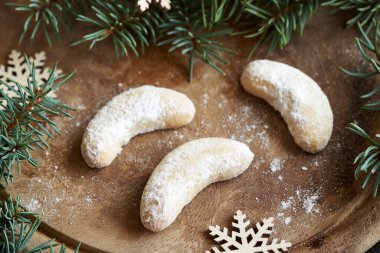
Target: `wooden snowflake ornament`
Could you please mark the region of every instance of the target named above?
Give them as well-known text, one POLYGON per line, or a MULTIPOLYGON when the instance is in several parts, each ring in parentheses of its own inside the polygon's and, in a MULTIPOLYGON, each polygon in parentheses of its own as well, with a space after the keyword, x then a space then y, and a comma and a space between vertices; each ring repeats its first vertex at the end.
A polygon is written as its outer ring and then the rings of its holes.
MULTIPOLYGON (((9 83, 9 85, 16 87, 16 85, 11 81, 15 81, 23 86, 28 86, 27 80, 32 77, 27 64, 23 55, 19 52, 13 49, 8 58, 8 66, 0 65, 0 79, 9 83)), ((45 67, 46 55, 44 51, 37 53, 33 57, 29 57, 30 63, 35 65, 36 69, 35 77, 38 84, 41 85, 46 82, 49 77, 50 69, 45 67)), ((5 93, 11 97, 13 97, 14 93, 13 91, 9 90, 4 87, 5 93)), ((52 97, 56 97, 54 90, 48 94, 52 97)), ((61 75, 62 71, 61 70, 57 70, 56 73, 61 75)), ((0 84, 0 86, 3 90, 3 85, 0 84)))
POLYGON ((234 221, 231 225, 238 231, 233 231, 229 233, 227 228, 220 229, 222 228, 219 226, 210 226, 209 228, 211 237, 212 235, 215 241, 220 244, 220 247, 214 247, 210 250, 204 253, 231 253, 229 252, 238 253, 278 253, 288 251, 292 244, 282 239, 279 243, 277 238, 270 243, 268 242, 268 238, 272 232, 273 223, 274 217, 264 219, 256 224, 256 229, 250 228, 250 222, 242 212, 239 209, 234 216, 234 221))
POLYGON ((138 0, 137 4, 142 12, 143 12, 148 9, 149 9, 150 4, 154 1, 158 3, 160 3, 161 7, 165 8, 169 10, 170 10, 171 6, 171 2, 170 0, 138 0))

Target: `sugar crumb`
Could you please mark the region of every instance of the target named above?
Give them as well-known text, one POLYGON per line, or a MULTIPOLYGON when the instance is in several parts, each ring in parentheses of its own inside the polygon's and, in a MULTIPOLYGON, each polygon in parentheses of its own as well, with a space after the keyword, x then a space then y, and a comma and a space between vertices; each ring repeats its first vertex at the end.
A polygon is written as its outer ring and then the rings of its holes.
POLYGON ((270 171, 275 172, 276 172, 282 169, 283 161, 277 158, 276 158, 272 160, 269 166, 270 171))
POLYGON ((37 211, 40 207, 41 209, 41 202, 40 204, 39 200, 32 198, 28 204, 26 205, 26 209, 29 211, 37 211))
POLYGON ((286 201, 281 201, 281 208, 284 209, 288 209, 293 204, 294 200, 294 199, 293 197, 289 197, 286 201))
POLYGON ((85 198, 84 196, 84 201, 87 203, 92 203, 93 201, 91 197, 90 196, 86 196, 85 198))
POLYGON ((308 195, 304 196, 303 201, 303 208, 306 213, 308 213, 308 214, 313 212, 318 213, 320 212, 319 208, 317 206, 317 201, 319 198, 319 197, 318 193, 314 193, 316 194, 308 195))
POLYGON ((284 220, 284 224, 287 225, 289 225, 291 223, 292 219, 291 217, 286 217, 284 220))

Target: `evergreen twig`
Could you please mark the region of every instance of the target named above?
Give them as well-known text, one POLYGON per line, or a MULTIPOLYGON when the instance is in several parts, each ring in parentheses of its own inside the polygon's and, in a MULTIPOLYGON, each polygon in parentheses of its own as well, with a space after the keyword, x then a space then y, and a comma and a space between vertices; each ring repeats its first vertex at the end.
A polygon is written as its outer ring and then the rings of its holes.
MULTIPOLYGON (((375 178, 373 194, 373 198, 377 196, 380 182, 380 173, 379 169, 380 165, 380 153, 379 155, 380 147, 380 143, 374 139, 365 131, 357 125, 352 122, 348 128, 348 130, 358 135, 368 141, 371 145, 367 149, 362 152, 355 158, 354 162, 357 166, 355 172, 355 178, 358 179, 359 174, 363 173, 367 174, 362 184, 363 190, 367 186, 373 175, 375 178)), ((380 138, 380 134, 375 134, 376 138, 380 138)))
MULTIPOLYGON (((20 205, 20 200, 18 197, 14 202, 10 195, 4 200, 0 201, 0 252, 7 253, 19 253, 23 252, 30 253, 36 253, 49 250, 49 252, 54 253, 55 249, 58 245, 54 240, 49 240, 35 247, 27 249, 28 244, 39 227, 41 223, 41 221, 37 214, 38 213, 25 211, 20 205)), ((66 253, 66 248, 64 244, 59 249, 59 253, 66 253)), ((74 252, 75 253, 79 253, 80 242, 74 252)))
POLYGON ((30 13, 25 23, 21 40, 30 29, 31 31, 31 40, 35 38, 40 26, 51 45, 50 32, 59 39, 60 27, 75 20, 86 24, 96 30, 86 35, 72 45, 90 42, 90 48, 101 41, 108 39, 112 41, 117 59, 126 56, 130 50, 137 56, 141 55, 146 47, 153 45, 159 40, 159 45, 171 44, 169 52, 178 51, 189 57, 189 79, 192 80, 195 59, 199 58, 222 74, 225 73, 219 65, 228 63, 224 58, 224 53, 234 53, 231 49, 226 48, 218 39, 223 36, 230 36, 234 34, 243 34, 248 38, 259 38, 250 55, 255 52, 258 46, 269 40, 268 52, 272 53, 277 47, 283 48, 288 44, 294 31, 298 29, 302 33, 307 22, 313 13, 319 6, 319 0, 275 0, 269 1, 257 0, 173 0, 169 12, 157 6, 152 6, 147 10, 142 12, 138 9, 137 0, 85 0, 81 1, 69 0, 29 0, 30 4, 12 4, 17 11, 26 11, 30 13), (87 8, 80 8, 76 11, 71 10, 82 1, 87 8), (240 30, 241 24, 245 24, 244 29, 240 30), (69 17, 64 18, 66 13, 70 13, 69 17), (233 28, 239 29, 233 34, 233 28), (90 10, 85 14, 84 9, 90 10))
MULTIPOLYGON (((37 149, 45 150, 48 146, 46 138, 54 138, 53 132, 60 134, 56 124, 52 121, 51 116, 61 116, 72 117, 67 111, 74 110, 55 99, 48 96, 48 94, 65 83, 75 72, 67 76, 61 75, 56 75, 57 65, 52 68, 49 76, 46 82, 42 84, 38 84, 36 80, 36 69, 35 65, 30 63, 27 56, 24 56, 31 74, 29 79, 24 81, 28 84, 22 85, 14 80, 4 81, 0 80, 0 178, 7 183, 13 181, 13 167, 16 165, 20 174, 21 170, 21 163, 25 161, 33 166, 37 166, 37 162, 32 156, 30 151, 37 149), (15 95, 11 97, 5 93, 5 89, 9 89, 13 91, 15 95), (14 82, 15 86, 9 84, 14 82)), ((9 253, 19 253, 23 252, 32 253, 47 251, 54 253, 58 244, 51 240, 45 242, 31 249, 26 250, 28 244, 40 225, 41 221, 37 214, 38 213, 25 211, 20 205, 19 197, 14 202, 10 195, 5 199, 0 201, 0 252, 9 253)), ((58 252, 65 253, 67 248, 62 244, 58 252)), ((0 192, 5 189, 0 183, 0 192)), ((79 243, 75 251, 79 252, 79 243)))
POLYGON ((197 56, 203 61, 219 72, 224 74, 224 71, 218 66, 216 62, 227 64, 229 63, 223 57, 223 53, 234 53, 234 51, 224 46, 222 42, 215 39, 219 37, 231 35, 233 30, 227 27, 227 20, 232 17, 236 8, 236 1, 231 5, 225 0, 221 3, 217 1, 207 1, 203 0, 199 1, 186 0, 182 1, 174 1, 172 9, 168 14, 168 22, 164 23, 160 27, 165 33, 164 39, 159 42, 158 45, 171 44, 169 52, 178 51, 189 56, 189 81, 192 82, 193 74, 194 62, 197 56))
POLYGON ((8 5, 13 7, 17 11, 25 12, 29 14, 24 23, 23 30, 20 39, 20 44, 29 32, 31 41, 33 42, 39 32, 43 33, 49 45, 52 46, 51 34, 55 37, 57 41, 60 41, 60 35, 61 27, 68 29, 70 23, 72 23, 78 12, 83 12, 88 9, 91 0, 83 0, 79 1, 75 0, 30 0, 28 4, 10 3, 8 5))
POLYGON ((363 27, 366 27, 366 31, 367 33, 372 30, 373 24, 372 20, 380 20, 380 1, 376 0, 330 0, 322 4, 325 6, 332 6, 337 7, 341 10, 355 10, 355 16, 348 20, 345 24, 349 27, 359 24, 363 27))
POLYGON ((8 81, 15 84, 17 88, 4 81, 0 80, 0 180, 5 180, 6 184, 13 180, 13 167, 16 165, 20 174, 21 170, 21 162, 25 161, 31 165, 36 166, 37 162, 32 156, 30 151, 38 148, 44 150, 49 146, 45 139, 50 138, 54 139, 53 132, 60 134, 59 130, 49 116, 59 116, 72 117, 67 111, 74 110, 68 106, 63 104, 59 100, 49 97, 48 94, 59 87, 72 77, 75 72, 67 76, 56 74, 57 64, 52 68, 48 80, 42 85, 37 84, 35 73, 35 66, 29 62, 28 58, 25 56, 31 75, 30 79, 26 80, 27 83, 26 87, 12 80, 8 81), (11 97, 4 92, 6 87, 14 92, 15 96, 11 97))
POLYGON ((136 1, 126 1, 122 4, 115 1, 111 1, 93 0, 91 7, 96 17, 92 18, 84 15, 78 15, 77 20, 86 23, 99 30, 86 35, 80 40, 72 44, 75 45, 80 44, 91 40, 90 49, 97 43, 111 37, 117 58, 120 58, 128 55, 128 50, 130 50, 137 56, 143 53, 145 48, 151 44, 155 45, 159 34, 158 27, 163 23, 164 19, 163 11, 159 8, 150 7, 149 11, 141 13, 138 9, 136 1))
POLYGON ((249 59, 261 44, 268 42, 268 54, 272 54, 279 46, 282 50, 290 41, 294 31, 299 30, 301 37, 307 22, 320 5, 319 0, 274 0, 270 1, 262 0, 242 0, 244 13, 243 22, 245 19, 245 26, 246 28, 236 34, 242 34, 247 38, 254 38, 258 39, 249 56, 249 59))
MULTIPOLYGON (((380 75, 380 50, 379 46, 380 38, 380 29, 378 20, 374 19, 372 22, 374 29, 372 39, 369 37, 360 23, 358 23, 358 27, 361 33, 362 38, 355 38, 357 47, 365 61, 368 62, 372 69, 369 73, 354 72, 350 71, 344 68, 341 68, 342 71, 349 76, 354 77, 367 77, 376 75, 380 75)), ((363 108, 367 110, 378 111, 380 110, 380 101, 369 103, 364 105, 363 108)), ((377 94, 380 90, 380 84, 372 90, 366 94, 362 95, 361 98, 366 99, 371 97, 377 94)))
MULTIPOLYGON (((354 162, 357 166, 355 173, 356 180, 361 172, 367 174, 362 184, 362 188, 366 187, 373 175, 375 178, 373 196, 377 197, 380 180, 380 173, 379 169, 380 165, 380 143, 373 138, 365 131, 356 124, 351 123, 347 129, 368 141, 371 145, 357 156, 354 162)), ((372 70, 368 73, 352 72, 343 68, 340 69, 347 75, 353 77, 367 77, 380 74, 380 56, 379 41, 380 37, 379 20, 373 19, 374 34, 372 38, 368 36, 361 23, 357 23, 362 36, 362 38, 355 38, 358 49, 365 60, 372 66, 372 70)), ((380 101, 368 103, 363 106, 364 109, 374 111, 380 111, 380 101)), ((366 94, 361 96, 361 98, 366 99, 375 95, 380 91, 380 86, 376 86, 373 90, 366 94)), ((375 137, 380 139, 380 134, 376 134, 375 137)))

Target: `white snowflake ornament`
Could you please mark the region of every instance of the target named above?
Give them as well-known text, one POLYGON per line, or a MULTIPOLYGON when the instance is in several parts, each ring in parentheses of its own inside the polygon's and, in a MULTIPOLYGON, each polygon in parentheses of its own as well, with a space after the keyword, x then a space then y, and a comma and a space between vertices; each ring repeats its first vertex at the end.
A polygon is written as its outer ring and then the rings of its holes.
POLYGON ((230 234, 227 228, 220 229, 222 228, 219 226, 210 226, 209 228, 211 237, 212 235, 215 241, 220 244, 220 248, 213 246, 211 250, 204 252, 207 253, 258 253, 278 253, 288 251, 292 244, 282 239, 279 243, 277 238, 270 243, 268 242, 268 238, 272 232, 273 223, 274 217, 264 219, 256 224, 256 230, 250 227, 250 221, 246 219, 246 216, 239 209, 234 216, 234 220, 231 225, 238 230, 231 233, 230 234))
POLYGON ((170 0, 138 0, 137 4, 142 12, 143 12, 148 9, 149 9, 150 4, 154 1, 158 3, 160 3, 161 7, 165 8, 169 10, 170 10, 171 6, 171 2, 170 0))
MULTIPOLYGON (((9 82, 10 79, 19 83, 24 86, 28 86, 27 79, 31 78, 31 74, 27 64, 23 55, 19 52, 15 50, 12 50, 8 58, 7 66, 0 65, 0 79, 9 83, 9 85, 16 87, 15 83, 9 82)), ((34 57, 29 57, 30 62, 35 65, 36 69, 35 75, 36 79, 38 85, 42 85, 49 78, 50 68, 45 67, 46 56, 45 52, 41 51, 41 52, 35 54, 34 57)), ((0 88, 5 90, 5 93, 11 97, 15 96, 14 95, 14 91, 8 90, 5 86, 0 84, 0 88)), ((53 90, 49 95, 51 97, 57 97, 53 90)), ((60 74, 63 72, 57 68, 56 74, 60 74)))

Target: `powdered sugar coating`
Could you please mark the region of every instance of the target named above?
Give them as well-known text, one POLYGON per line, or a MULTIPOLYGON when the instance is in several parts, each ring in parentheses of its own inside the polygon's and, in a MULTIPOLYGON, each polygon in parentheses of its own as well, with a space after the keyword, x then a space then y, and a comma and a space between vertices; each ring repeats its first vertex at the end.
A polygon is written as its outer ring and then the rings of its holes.
POLYGON ((145 85, 140 87, 131 89, 120 94, 111 99, 104 107, 100 109, 93 119, 88 123, 82 142, 82 154, 89 166, 99 168, 107 166, 111 163, 122 150, 122 146, 128 143, 130 139, 136 135, 160 129, 179 127, 190 123, 194 116, 195 112, 195 107, 189 98, 185 95, 170 89, 154 87, 154 86, 145 85))
POLYGON ((164 229, 172 224, 185 205, 186 205, 205 187, 212 183, 233 178, 244 172, 252 162, 254 155, 246 145, 240 142, 228 139, 218 138, 205 138, 203 139, 193 140, 178 147, 168 154, 159 164, 152 174, 144 190, 142 197, 140 211, 142 223, 148 229, 152 231, 159 231, 164 229))
POLYGON ((267 60, 255 60, 248 65, 241 78, 241 84, 248 92, 265 100, 281 113, 288 126, 290 132, 298 145, 306 151, 313 153, 320 151, 327 145, 331 135, 333 124, 333 114, 328 99, 317 83, 308 76, 299 70, 283 63, 267 60))

